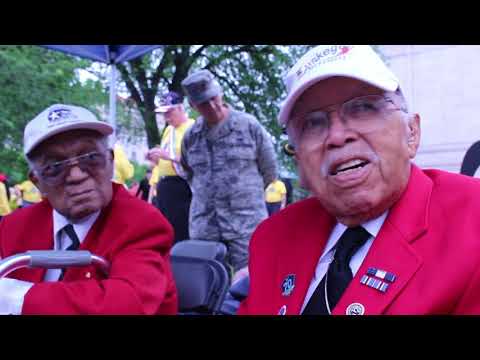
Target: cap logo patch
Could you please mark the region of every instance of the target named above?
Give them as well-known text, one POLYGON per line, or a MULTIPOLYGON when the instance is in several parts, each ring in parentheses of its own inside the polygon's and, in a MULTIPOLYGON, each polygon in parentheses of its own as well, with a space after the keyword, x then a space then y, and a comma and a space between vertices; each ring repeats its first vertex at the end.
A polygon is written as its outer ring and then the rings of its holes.
POLYGON ((71 110, 66 108, 57 108, 59 109, 52 110, 48 115, 48 119, 50 123, 54 123, 63 120, 72 116, 71 110))
POLYGON ((298 69, 296 73, 297 81, 307 73, 313 68, 321 64, 322 64, 339 60, 343 60, 345 55, 354 47, 351 45, 333 45, 328 48, 318 52, 314 53, 310 60, 298 69))

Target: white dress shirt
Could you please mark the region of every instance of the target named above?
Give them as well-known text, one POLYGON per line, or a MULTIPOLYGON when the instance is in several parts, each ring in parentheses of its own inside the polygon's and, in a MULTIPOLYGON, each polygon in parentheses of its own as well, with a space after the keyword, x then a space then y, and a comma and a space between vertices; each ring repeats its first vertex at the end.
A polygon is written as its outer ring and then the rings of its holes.
MULTIPOLYGON (((338 241, 347 228, 348 227, 338 222, 331 233, 324 250, 317 264, 314 275, 307 292, 301 311, 301 314, 309 301, 311 297, 325 275, 331 262, 333 261, 334 255, 338 241)), ((388 210, 380 216, 365 223, 361 224, 371 235, 366 242, 352 257, 349 263, 353 276, 356 274, 367 254, 373 242, 384 222, 388 214, 388 210)))
MULTIPOLYGON (((70 222, 67 218, 62 215, 55 210, 53 210, 53 228, 54 246, 54 250, 66 250, 72 243, 72 242, 68 235, 62 230, 65 226, 71 223, 78 238, 81 244, 83 242, 88 232, 99 215, 101 211, 98 211, 74 223, 70 222)), ((45 274, 44 281, 57 281, 61 273, 62 269, 48 269, 45 274)))
MULTIPOLYGON (((19 315, 21 312, 25 295, 34 283, 14 279, 4 278, 0 280, 0 314, 6 314, 19 315)), ((68 248, 72 242, 66 233, 62 231, 63 227, 70 223, 69 220, 55 210, 53 210, 53 232, 54 246, 53 250, 64 250, 68 248)), ((100 210, 72 224, 80 242, 82 243, 93 224, 100 214, 100 210)), ((44 281, 57 281, 61 274, 62 269, 48 269, 45 274, 44 281)))

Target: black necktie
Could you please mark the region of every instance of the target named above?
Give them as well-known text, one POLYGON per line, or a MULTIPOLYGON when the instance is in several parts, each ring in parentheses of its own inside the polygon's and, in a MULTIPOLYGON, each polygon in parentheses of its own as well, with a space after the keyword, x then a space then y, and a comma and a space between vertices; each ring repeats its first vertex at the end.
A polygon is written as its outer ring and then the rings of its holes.
POLYGON ((338 242, 333 261, 330 265, 326 274, 314 292, 303 312, 304 315, 327 315, 330 313, 327 307, 326 299, 328 299, 328 306, 331 312, 335 306, 353 278, 349 264, 352 257, 371 235, 361 226, 358 226, 353 228, 349 228, 343 233, 338 242))
POLYGON ((65 250, 76 250, 79 248, 80 244, 77 234, 76 234, 72 224, 68 224, 61 230, 65 231, 65 232, 72 242, 72 244, 65 250))
MULTIPOLYGON (((70 239, 72 243, 71 245, 66 248, 66 250, 76 250, 79 248, 80 244, 77 234, 76 234, 72 224, 68 224, 62 229, 67 235, 70 239)), ((64 275, 66 269, 64 268, 59 278, 59 282, 63 279, 64 275)))

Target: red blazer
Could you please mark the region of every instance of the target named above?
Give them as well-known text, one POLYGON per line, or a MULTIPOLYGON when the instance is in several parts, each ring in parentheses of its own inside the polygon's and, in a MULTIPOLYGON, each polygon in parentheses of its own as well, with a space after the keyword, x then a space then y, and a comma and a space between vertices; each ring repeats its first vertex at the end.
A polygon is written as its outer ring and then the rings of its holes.
MULTIPOLYGON (((110 274, 107 279, 94 267, 68 268, 62 282, 42 282, 46 270, 25 268, 13 272, 9 277, 37 283, 26 293, 21 314, 175 314, 177 310, 177 296, 169 261, 169 251, 173 241, 173 230, 171 226, 156 208, 130 195, 121 185, 113 184, 113 200, 100 214, 80 246, 80 250, 88 250, 97 255, 105 257, 111 264, 110 274)), ((53 229, 52 208, 47 200, 20 210, 4 218, 0 223, 0 257, 5 257, 30 250, 44 250, 53 249, 53 229)))
MULTIPOLYGON (((478 218, 480 211, 480 180, 469 177, 435 170, 422 170, 412 165, 412 173, 406 190, 397 203, 393 206, 356 275, 331 314, 345 315, 349 304, 358 303, 363 304, 365 314, 480 314, 480 222, 478 218), (360 283, 362 277, 370 267, 392 272, 396 277, 385 293, 360 283)), ((285 304, 287 315, 299 314, 319 258, 336 221, 323 209, 318 200, 311 198, 291 205, 262 223, 255 232, 250 244, 250 290, 248 298, 240 305, 239 314, 277 314, 285 304), (294 287, 290 295, 282 295, 282 284, 287 276, 295 275, 294 287)))

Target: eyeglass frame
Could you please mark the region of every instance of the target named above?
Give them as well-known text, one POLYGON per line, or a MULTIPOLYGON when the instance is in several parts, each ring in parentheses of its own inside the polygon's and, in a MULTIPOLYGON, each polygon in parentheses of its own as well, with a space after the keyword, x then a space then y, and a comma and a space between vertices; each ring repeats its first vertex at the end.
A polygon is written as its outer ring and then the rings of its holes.
POLYGON ((87 153, 60 161, 54 162, 43 166, 39 168, 34 167, 32 169, 36 176, 37 176, 49 186, 57 186, 63 182, 68 174, 70 168, 76 165, 84 172, 88 172, 91 176, 93 171, 106 165, 107 157, 107 152, 103 153, 98 151, 92 151, 87 153), (51 179, 43 174, 46 168, 53 166, 59 166, 59 165, 64 167, 60 171, 60 172, 56 177, 55 175, 56 180, 51 179), (99 155, 101 160, 99 164, 95 165, 89 165, 82 161, 82 159, 86 159, 92 155, 99 155))
MULTIPOLYGON (((384 115, 385 111, 393 112, 396 111, 401 111, 408 114, 407 106, 401 106, 396 103, 389 96, 397 94, 389 91, 382 94, 370 94, 351 98, 341 103, 329 105, 323 108, 314 109, 307 113, 296 117, 290 118, 285 127, 288 136, 293 144, 297 144, 303 135, 305 130, 301 129, 301 134, 298 136, 293 135, 292 124, 302 121, 302 128, 306 121, 306 117, 311 114, 320 112, 324 113, 325 117, 329 121, 327 129, 329 129, 331 125, 331 119, 330 114, 336 111, 342 123, 346 123, 349 121, 345 119, 343 108, 348 104, 363 98, 376 97, 385 101, 384 107, 381 110, 380 116, 384 115), (390 103, 396 106, 397 108, 387 109, 385 105, 386 103, 390 103), (321 109, 331 108, 334 107, 334 109, 327 111, 321 109)), ((352 130, 359 131, 353 128, 352 130)))

